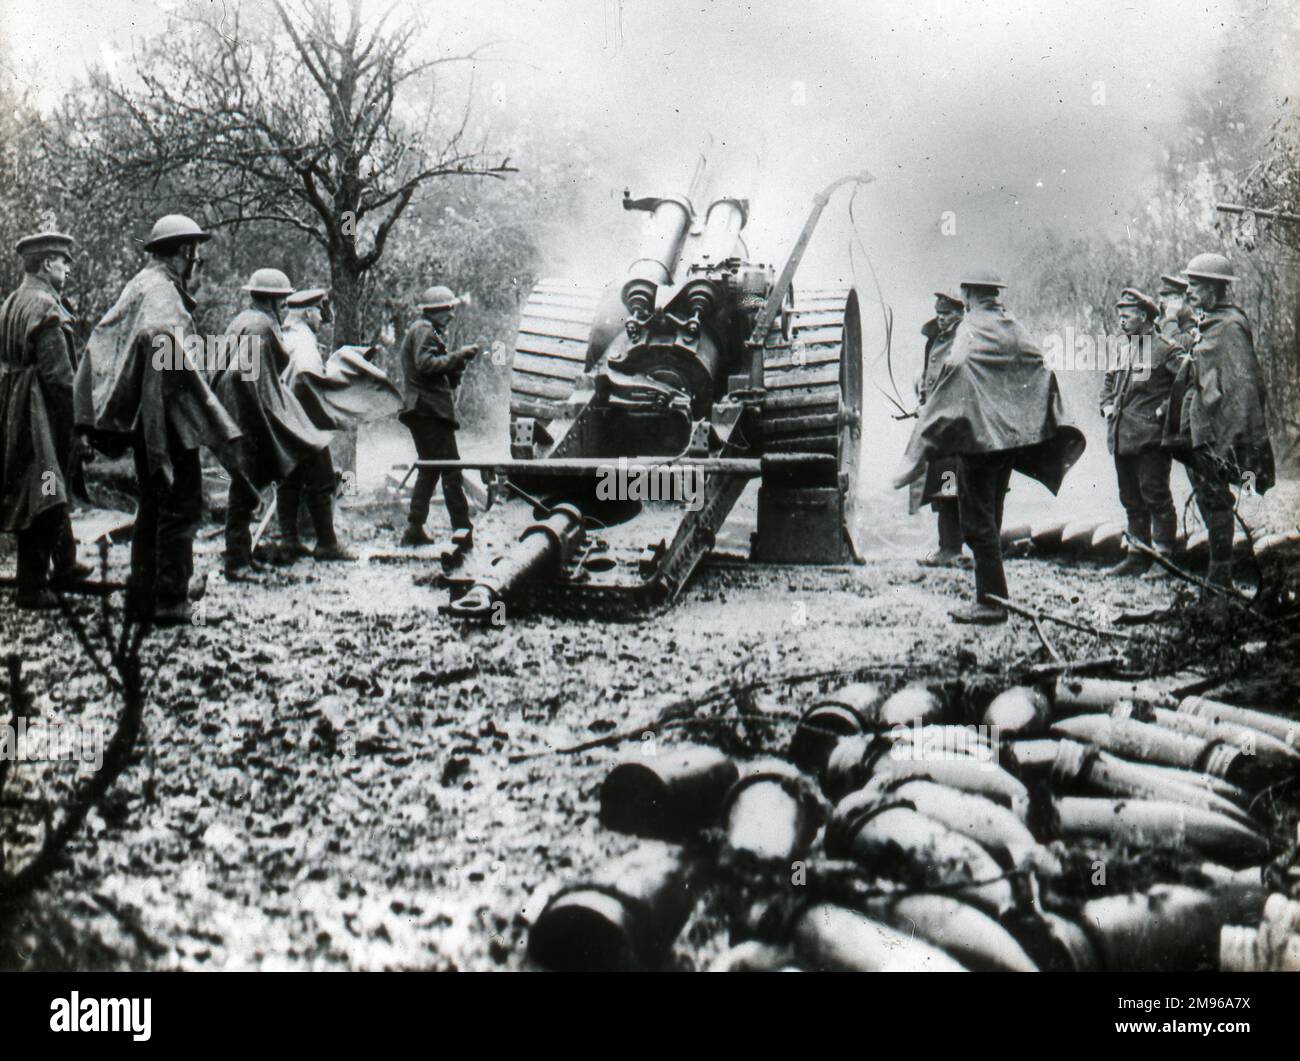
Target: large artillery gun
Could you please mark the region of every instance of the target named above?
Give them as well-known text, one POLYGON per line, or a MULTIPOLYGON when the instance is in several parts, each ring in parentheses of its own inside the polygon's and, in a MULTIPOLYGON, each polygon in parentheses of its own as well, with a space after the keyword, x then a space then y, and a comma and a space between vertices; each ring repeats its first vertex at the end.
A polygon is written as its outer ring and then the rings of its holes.
POLYGON ((549 278, 536 284, 522 310, 511 375, 510 461, 421 461, 419 465, 480 470, 501 530, 469 547, 463 533, 443 553, 441 583, 450 588, 448 615, 498 621, 514 600, 575 607, 596 614, 634 614, 672 600, 714 544, 717 533, 751 480, 760 480, 750 558, 763 563, 834 564, 857 560, 854 532, 863 384, 860 306, 854 288, 798 290, 793 278, 830 194, 844 184, 869 182, 866 173, 840 179, 817 195, 802 232, 780 271, 752 259, 743 237, 750 207, 746 199, 714 198, 702 213, 692 204, 701 184, 698 173, 688 195, 637 199, 624 192, 623 207, 649 214, 641 251, 621 279, 602 287, 549 278))

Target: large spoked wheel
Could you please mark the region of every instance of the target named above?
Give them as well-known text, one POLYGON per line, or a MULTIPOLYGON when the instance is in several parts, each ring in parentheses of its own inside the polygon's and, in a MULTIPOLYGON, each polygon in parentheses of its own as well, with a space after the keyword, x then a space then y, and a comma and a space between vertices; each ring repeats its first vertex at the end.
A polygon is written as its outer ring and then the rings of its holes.
POLYGON ((858 295, 853 289, 828 289, 798 292, 791 306, 789 343, 774 329, 765 352, 764 448, 768 452, 817 452, 835 455, 846 542, 854 558, 860 555, 856 540, 858 483, 861 453, 863 381, 861 319, 858 295))

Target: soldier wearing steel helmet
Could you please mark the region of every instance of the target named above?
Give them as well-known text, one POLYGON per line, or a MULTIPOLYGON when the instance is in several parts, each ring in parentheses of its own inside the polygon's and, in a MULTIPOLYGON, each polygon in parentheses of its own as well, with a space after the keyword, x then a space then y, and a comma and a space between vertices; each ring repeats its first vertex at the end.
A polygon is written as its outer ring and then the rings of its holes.
POLYGON ((958 456, 958 496, 962 537, 974 556, 975 602, 950 613, 955 622, 984 624, 1005 623, 1008 611, 998 601, 1009 598, 1000 544, 1004 502, 1013 469, 1038 480, 1054 493, 1085 447, 1084 435, 1066 420, 1057 380, 1028 334, 1005 310, 1000 297, 1006 282, 988 269, 969 272, 959 281, 966 311, 957 329, 948 361, 921 409, 895 487, 911 482, 924 461, 958 456))
POLYGON ((175 213, 158 219, 143 245, 150 258, 92 332, 74 380, 75 419, 78 427, 89 432, 96 447, 112 455, 133 450, 139 497, 132 542, 128 611, 134 618, 166 625, 190 622, 189 583, 193 568, 193 537, 203 510, 199 446, 206 445, 229 467, 239 429, 214 396, 198 366, 184 354, 186 337, 195 334, 192 291, 201 263, 198 247, 212 237, 190 218, 175 213))
MULTIPOLYGON (((1124 288, 1115 304, 1124 341, 1120 363, 1105 374, 1099 401, 1101 413, 1107 424, 1107 443, 1115 464, 1119 497, 1126 514, 1129 537, 1170 557, 1177 539, 1177 516, 1170 487, 1171 457, 1161 445, 1163 426, 1177 365, 1178 346, 1155 329, 1160 310, 1156 301, 1135 288, 1124 288)), ((1167 577, 1167 569, 1134 548, 1109 574, 1116 576, 1167 577)))
MULTIPOLYGON (((455 435, 457 424, 454 403, 455 389, 466 364, 479 353, 479 346, 471 344, 450 352, 446 344, 446 329, 460 301, 448 287, 439 285, 425 289, 417 305, 422 314, 405 334, 400 351, 405 407, 399 417, 411 433, 419 460, 454 460, 459 458, 455 435)), ((439 470, 422 468, 417 476, 402 545, 418 545, 432 543, 424 529, 439 470)), ((471 530, 468 505, 458 469, 442 472, 444 498, 453 530, 471 530)))
POLYGON ((17 534, 17 605, 23 609, 53 608, 58 603, 47 586, 85 578, 92 569, 78 563, 69 515, 70 493, 68 479, 74 459, 73 376, 75 364, 72 315, 61 294, 71 268, 73 237, 49 231, 21 238, 14 249, 23 259, 24 278, 0 308, 0 529, 17 534))
POLYGON ((1229 300, 1229 286, 1235 279, 1229 259, 1218 253, 1204 253, 1194 256, 1184 271, 1188 281, 1187 304, 1197 314, 1196 335, 1187 363, 1181 368, 1165 426, 1164 442, 1184 464, 1208 532, 1209 557, 1208 581, 1224 588, 1232 585, 1232 548, 1235 518, 1234 487, 1264 494, 1275 482, 1274 456, 1267 427, 1265 381, 1254 350, 1251 324, 1243 311, 1229 300))
MULTIPOLYGON (((294 289, 287 276, 276 268, 258 268, 243 287, 251 304, 234 318, 226 330, 227 364, 213 375, 213 390, 243 432, 238 447, 239 475, 233 475, 228 499, 225 530, 225 574, 230 581, 257 581, 260 565, 254 560, 251 522, 259 501, 259 490, 290 475, 301 462, 316 458, 329 442, 331 435, 315 426, 292 391, 283 384, 282 375, 291 364, 282 329, 284 302, 294 289)), ((346 557, 336 541, 324 547, 346 557)))

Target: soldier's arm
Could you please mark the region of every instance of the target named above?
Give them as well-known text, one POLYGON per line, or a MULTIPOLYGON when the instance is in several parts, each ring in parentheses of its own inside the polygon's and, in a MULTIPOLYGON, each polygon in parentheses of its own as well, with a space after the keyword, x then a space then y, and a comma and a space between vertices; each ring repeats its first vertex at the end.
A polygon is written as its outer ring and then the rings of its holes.
POLYGON ((59 425, 71 429, 73 421, 73 374, 72 357, 67 336, 63 328, 56 322, 41 329, 36 338, 36 368, 46 396, 51 405, 51 412, 59 425))
POLYGON ((423 375, 434 375, 443 374, 463 367, 466 361, 477 353, 477 347, 466 347, 450 353, 434 331, 430 330, 415 355, 414 361, 417 370, 423 375))
POLYGON ((1099 400, 1100 413, 1104 417, 1108 417, 1114 404, 1118 375, 1117 371, 1109 371, 1105 373, 1099 400))

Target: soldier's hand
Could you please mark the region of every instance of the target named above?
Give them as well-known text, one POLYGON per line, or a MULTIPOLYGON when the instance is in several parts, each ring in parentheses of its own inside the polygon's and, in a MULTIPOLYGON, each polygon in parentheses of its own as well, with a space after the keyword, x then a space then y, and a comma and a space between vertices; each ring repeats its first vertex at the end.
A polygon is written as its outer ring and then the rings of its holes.
POLYGON ((477 344, 471 344, 462 347, 459 353, 465 360, 470 360, 477 356, 481 351, 481 347, 477 344))

